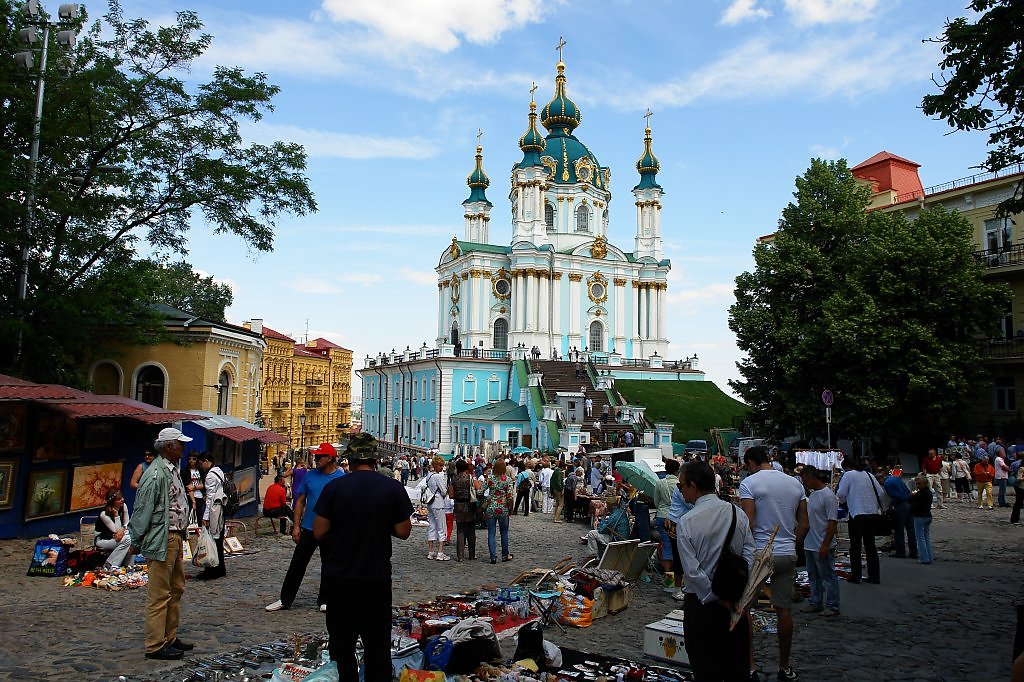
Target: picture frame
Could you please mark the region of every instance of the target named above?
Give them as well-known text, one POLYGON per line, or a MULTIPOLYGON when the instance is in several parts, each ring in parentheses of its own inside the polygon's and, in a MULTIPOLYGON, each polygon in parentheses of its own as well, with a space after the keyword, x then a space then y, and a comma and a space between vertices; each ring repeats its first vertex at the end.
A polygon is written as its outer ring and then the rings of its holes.
POLYGON ((14 492, 17 479, 18 469, 18 459, 5 459, 0 461, 0 510, 7 510, 12 508, 14 503, 14 492))
POLYGON ((56 412, 40 412, 37 419, 32 461, 36 463, 58 461, 77 457, 77 428, 74 421, 56 412))
POLYGON ((224 538, 224 548, 227 553, 236 553, 244 550, 243 546, 238 538, 234 536, 229 536, 224 538))
POLYGON ((16 451, 25 450, 25 445, 27 409, 25 403, 13 402, 2 402, 0 406, 0 452, 16 451))
POLYGON ((250 503, 256 499, 256 488, 258 484, 257 466, 253 466, 241 469, 238 469, 233 472, 233 479, 239 494, 239 502, 240 506, 250 503))
POLYGON ((123 482, 123 470, 124 466, 122 462, 111 462, 77 466, 73 467, 72 476, 71 492, 68 510, 70 512, 101 508, 105 505, 106 495, 112 489, 121 490, 123 482))
POLYGON ((66 510, 65 504, 68 473, 66 469, 31 471, 29 475, 25 503, 25 512, 24 516, 26 521, 63 515, 66 510))
POLYGON ((113 439, 114 427, 113 423, 90 423, 85 425, 83 439, 83 450, 96 449, 110 447, 113 443, 113 439))

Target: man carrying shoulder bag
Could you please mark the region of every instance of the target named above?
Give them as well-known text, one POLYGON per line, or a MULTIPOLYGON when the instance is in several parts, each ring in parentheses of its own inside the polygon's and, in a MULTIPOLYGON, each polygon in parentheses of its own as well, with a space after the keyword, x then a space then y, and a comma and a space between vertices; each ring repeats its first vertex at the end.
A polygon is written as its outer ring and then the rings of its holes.
POLYGON ((731 615, 736 609, 736 603, 746 584, 743 562, 748 572, 753 561, 754 543, 747 516, 729 502, 719 499, 715 493, 715 475, 705 462, 690 461, 680 471, 678 486, 686 502, 695 506, 676 524, 677 544, 684 573, 684 613, 685 647, 697 682, 719 682, 748 679, 749 673, 749 624, 747 618, 740 618, 733 630, 729 630, 731 615))

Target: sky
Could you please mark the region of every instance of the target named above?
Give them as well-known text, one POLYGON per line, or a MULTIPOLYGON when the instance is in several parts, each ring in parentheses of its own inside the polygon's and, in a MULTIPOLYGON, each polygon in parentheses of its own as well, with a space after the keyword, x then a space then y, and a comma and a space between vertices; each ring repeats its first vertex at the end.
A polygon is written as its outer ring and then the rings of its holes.
POLYGON ((635 230, 635 162, 642 152, 645 111, 650 107, 655 153, 661 161, 662 229, 666 257, 672 261, 668 295, 669 360, 697 355, 707 378, 728 392, 741 356, 727 322, 737 274, 753 269, 752 250, 758 236, 771 233, 811 158, 847 159, 851 167, 883 149, 917 162, 924 187, 973 174, 986 153, 984 136, 956 132, 919 111, 922 96, 937 91, 941 46, 935 42, 947 19, 964 15, 967 0, 474 0, 247 0, 124 0, 125 15, 166 25, 178 11, 196 10, 215 41, 184 79, 194 88, 219 64, 265 73, 281 90, 272 113, 242 129, 249 142, 297 141, 307 148, 309 180, 320 210, 314 215, 279 219, 273 253, 255 253, 232 236, 218 236, 197 220, 190 236, 188 259, 194 267, 232 285, 235 299, 227 314, 233 324, 254 318, 296 339, 323 337, 353 350, 357 369, 366 355, 434 342, 437 294, 434 267, 453 236, 464 237, 465 177, 472 171, 478 129, 483 131, 484 167, 491 179, 490 243, 508 244, 511 238, 510 170, 523 156, 516 143, 527 127, 531 82, 537 82, 538 109, 553 96, 558 39, 563 38, 568 93, 584 117, 574 134, 612 171, 609 240, 631 252, 635 230))

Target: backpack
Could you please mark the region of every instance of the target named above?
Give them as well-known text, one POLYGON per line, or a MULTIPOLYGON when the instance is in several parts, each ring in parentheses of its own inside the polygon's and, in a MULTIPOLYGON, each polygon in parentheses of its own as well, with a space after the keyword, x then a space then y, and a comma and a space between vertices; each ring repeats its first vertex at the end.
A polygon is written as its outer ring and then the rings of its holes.
POLYGON ((529 476, 526 472, 519 473, 519 480, 517 486, 517 492, 522 493, 528 493, 532 485, 531 480, 529 476))
POLYGON ((574 473, 565 478, 563 491, 567 494, 574 495, 577 487, 578 482, 578 478, 574 473))
POLYGON ((222 483, 222 488, 225 496, 222 502, 222 508, 225 516, 231 516, 238 512, 240 505, 240 499, 237 487, 232 479, 228 479, 224 476, 218 475, 222 483))

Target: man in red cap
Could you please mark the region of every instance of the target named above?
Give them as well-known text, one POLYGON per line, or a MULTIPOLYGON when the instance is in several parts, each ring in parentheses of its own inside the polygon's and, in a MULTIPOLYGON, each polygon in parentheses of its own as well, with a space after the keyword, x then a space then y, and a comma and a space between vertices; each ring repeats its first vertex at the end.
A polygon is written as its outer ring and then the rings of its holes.
MULTIPOLYGON (((308 472, 297 489, 293 489, 294 511, 292 538, 296 546, 280 592, 280 599, 266 606, 266 611, 275 611, 289 608, 294 600, 311 557, 319 545, 313 534, 313 523, 316 515, 314 511, 321 492, 330 481, 344 476, 345 472, 337 466, 337 450, 329 443, 323 443, 318 447, 310 450, 310 454, 315 458, 316 468, 308 472)), ((321 582, 318 592, 317 603, 321 612, 326 612, 326 596, 321 582)))

